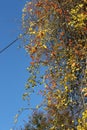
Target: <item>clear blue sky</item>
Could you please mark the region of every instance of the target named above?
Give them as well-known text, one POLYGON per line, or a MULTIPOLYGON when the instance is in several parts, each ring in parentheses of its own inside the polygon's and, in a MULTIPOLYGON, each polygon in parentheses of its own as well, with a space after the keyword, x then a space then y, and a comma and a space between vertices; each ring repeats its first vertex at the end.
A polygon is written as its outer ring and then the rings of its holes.
MULTIPOLYGON (((28 73, 26 69, 29 64, 29 58, 26 54, 25 50, 22 48, 23 49, 18 49, 18 47, 21 43, 21 41, 17 41, 16 43, 0 55, 0 130, 10 130, 10 128, 14 125, 13 123, 13 119, 15 115, 21 107, 25 105, 24 101, 22 99, 22 95, 24 91, 24 87, 28 77, 28 73)), ((27 0, 0 0, 0 50, 4 47, 10 42, 14 40, 20 32, 21 22, 22 8, 23 8, 26 1, 27 0)), ((26 115, 27 114, 24 114, 24 118, 26 115)), ((32 100, 35 101, 35 99, 32 100)))

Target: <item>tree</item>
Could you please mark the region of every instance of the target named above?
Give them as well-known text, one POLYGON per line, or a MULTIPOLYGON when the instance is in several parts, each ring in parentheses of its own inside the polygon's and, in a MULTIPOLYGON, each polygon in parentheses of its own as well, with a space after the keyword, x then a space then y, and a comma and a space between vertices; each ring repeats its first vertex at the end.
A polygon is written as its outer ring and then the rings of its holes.
POLYGON ((29 122, 28 120, 27 125, 26 123, 23 130, 49 130, 50 127, 49 122, 49 117, 46 117, 48 116, 41 111, 34 111, 32 117, 29 117, 29 122))
POLYGON ((22 18, 23 22, 23 29, 25 34, 27 34, 23 37, 26 39, 26 43, 27 43, 25 47, 27 51, 30 55, 32 60, 30 67, 28 69, 30 73, 30 76, 26 87, 27 91, 33 88, 36 89, 36 86, 40 86, 40 85, 44 84, 44 90, 42 90, 42 91, 44 98, 44 103, 46 111, 48 112, 53 119, 51 122, 52 126, 50 130, 64 129, 71 130, 79 129, 77 130, 83 130, 87 129, 87 108, 86 104, 87 98, 86 78, 87 72, 87 51, 86 53, 87 47, 87 41, 86 37, 87 33, 87 15, 86 10, 87 10, 86 6, 87 4, 86 0, 43 0, 31 0, 31 2, 27 2, 23 10, 23 14, 22 18), (42 69, 43 73, 40 73, 42 69))

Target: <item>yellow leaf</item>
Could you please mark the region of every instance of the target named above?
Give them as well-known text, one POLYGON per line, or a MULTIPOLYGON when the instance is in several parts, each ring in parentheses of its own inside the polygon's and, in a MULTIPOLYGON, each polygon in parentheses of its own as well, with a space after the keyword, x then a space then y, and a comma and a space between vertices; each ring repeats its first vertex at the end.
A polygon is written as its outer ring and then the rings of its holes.
POLYGON ((42 46, 46 49, 47 49, 47 46, 45 45, 42 46))

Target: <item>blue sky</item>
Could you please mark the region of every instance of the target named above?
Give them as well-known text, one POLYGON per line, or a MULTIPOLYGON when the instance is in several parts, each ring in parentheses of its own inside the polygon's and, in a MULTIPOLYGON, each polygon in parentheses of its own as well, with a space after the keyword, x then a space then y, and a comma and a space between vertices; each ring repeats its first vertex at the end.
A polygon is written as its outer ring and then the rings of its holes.
MULTIPOLYGON (((15 115, 21 107, 25 106, 25 102, 22 99, 22 95, 24 91, 24 87, 26 83, 28 77, 28 73, 26 69, 29 64, 30 59, 29 58, 26 54, 25 50, 23 48, 19 49, 18 48, 18 47, 21 43, 21 41, 19 40, 12 46, 0 55, 0 130, 10 130, 10 129, 14 124, 13 125, 13 120, 15 115)), ((22 9, 23 8, 26 1, 27 0, 0 0, 0 50, 16 38, 20 32, 21 25, 21 21, 22 9)), ((22 116, 25 117, 26 117, 27 114, 26 113, 22 116)), ((33 99, 33 103, 35 101, 34 97, 33 99)), ((20 123, 22 121, 21 119, 20 123)))

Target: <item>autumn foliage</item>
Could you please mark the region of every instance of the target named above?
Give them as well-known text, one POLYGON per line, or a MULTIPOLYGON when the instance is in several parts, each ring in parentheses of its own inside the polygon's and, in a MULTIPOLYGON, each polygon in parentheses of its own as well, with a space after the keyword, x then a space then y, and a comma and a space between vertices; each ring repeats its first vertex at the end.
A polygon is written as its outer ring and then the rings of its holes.
POLYGON ((50 126, 49 130, 86 130, 87 128, 87 86, 86 80, 87 74, 87 18, 87 0, 31 0, 31 2, 27 2, 23 10, 22 21, 24 34, 25 33, 24 39, 26 39, 26 43, 25 47, 31 58, 32 59, 31 64, 28 70, 30 74, 27 85, 26 86, 27 92, 38 87, 43 88, 40 91, 44 99, 42 107, 48 114, 52 120, 49 121, 50 126))

